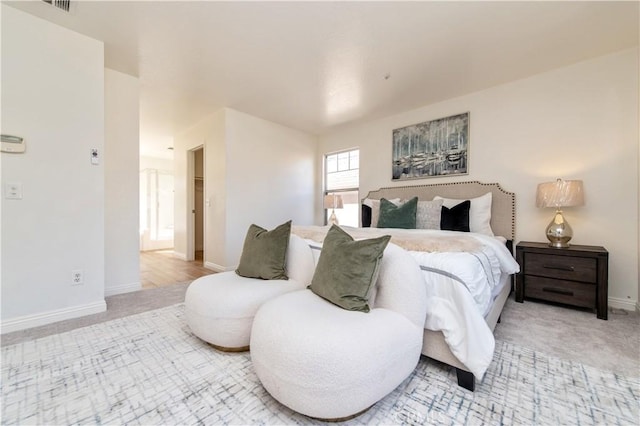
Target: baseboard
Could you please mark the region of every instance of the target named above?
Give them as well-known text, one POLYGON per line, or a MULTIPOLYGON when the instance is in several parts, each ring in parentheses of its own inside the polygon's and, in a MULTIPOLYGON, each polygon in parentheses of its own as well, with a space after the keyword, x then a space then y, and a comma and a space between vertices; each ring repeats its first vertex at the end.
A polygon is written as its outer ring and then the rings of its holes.
POLYGON ((142 289, 141 282, 136 282, 134 283, 117 285, 113 286, 105 287, 105 297, 109 296, 137 291, 142 289))
POLYGON ((186 254, 173 251, 173 256, 182 260, 187 261, 187 257, 186 254))
POLYGON ((636 304, 636 312, 640 312, 640 302, 639 300, 636 304))
POLYGON ((232 269, 228 269, 225 267, 212 262, 205 261, 204 264, 204 266, 205 268, 213 270, 217 272, 224 272, 230 270, 234 270, 232 269))
POLYGON ((44 325, 60 321, 98 313, 106 311, 106 302, 102 299, 101 301, 83 305, 74 306, 66 308, 49 311, 37 314, 28 315, 14 318, 2 321, 0 327, 0 333, 3 334, 44 325))
POLYGON ((631 299, 625 299, 612 297, 608 297, 608 303, 609 307, 621 309, 629 311, 634 311, 639 310, 639 302, 631 299))

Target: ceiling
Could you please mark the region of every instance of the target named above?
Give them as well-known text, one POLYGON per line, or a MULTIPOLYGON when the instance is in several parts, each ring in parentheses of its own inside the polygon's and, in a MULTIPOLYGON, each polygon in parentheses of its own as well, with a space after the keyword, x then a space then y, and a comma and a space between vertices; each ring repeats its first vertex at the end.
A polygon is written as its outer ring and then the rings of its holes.
POLYGON ((65 13, 41 1, 4 2, 105 43, 105 66, 140 78, 141 155, 170 157, 174 134, 221 107, 227 107, 313 134, 323 134, 349 122, 371 120, 479 90, 569 64, 638 45, 639 3, 635 2, 315 2, 94 1, 72 2, 71 13, 65 13))

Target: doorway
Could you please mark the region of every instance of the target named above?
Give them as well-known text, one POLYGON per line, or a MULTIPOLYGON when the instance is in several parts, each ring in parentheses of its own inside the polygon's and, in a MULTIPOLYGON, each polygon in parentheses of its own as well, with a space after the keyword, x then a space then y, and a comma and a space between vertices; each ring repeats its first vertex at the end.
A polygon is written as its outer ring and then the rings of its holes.
POLYGON ((193 226, 194 233, 193 237, 194 241, 194 246, 193 259, 204 263, 204 149, 202 147, 193 151, 194 161, 193 195, 193 202, 194 228, 193 226))
POLYGON ((174 245, 174 174, 169 168, 165 169, 146 167, 140 171, 140 252, 172 249, 174 245))

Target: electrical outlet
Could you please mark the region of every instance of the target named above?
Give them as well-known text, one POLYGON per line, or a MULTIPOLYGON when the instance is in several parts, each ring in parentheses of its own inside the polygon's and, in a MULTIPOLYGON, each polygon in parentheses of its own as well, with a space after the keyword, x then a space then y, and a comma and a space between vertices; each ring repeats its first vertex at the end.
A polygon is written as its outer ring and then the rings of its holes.
POLYGON ((83 271, 81 270, 73 270, 72 273, 72 285, 82 285, 84 281, 83 280, 83 271))

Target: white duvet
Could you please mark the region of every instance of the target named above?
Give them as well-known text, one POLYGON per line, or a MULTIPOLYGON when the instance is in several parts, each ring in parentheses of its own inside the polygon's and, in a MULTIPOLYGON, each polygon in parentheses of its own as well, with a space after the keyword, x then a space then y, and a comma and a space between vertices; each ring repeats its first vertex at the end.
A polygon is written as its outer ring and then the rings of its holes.
MULTIPOLYGON (((519 272, 519 266, 504 245, 504 239, 473 233, 463 233, 451 231, 419 230, 407 230, 372 228, 356 228, 342 227, 347 232, 353 231, 357 239, 366 231, 372 237, 383 234, 390 234, 401 239, 403 235, 411 234, 412 240, 417 236, 442 240, 450 236, 452 240, 471 239, 480 244, 471 244, 476 247, 470 251, 460 251, 454 248, 448 251, 419 251, 407 250, 416 260, 421 268, 427 292, 427 311, 424 328, 435 331, 441 331, 451 351, 478 379, 482 378, 492 359, 495 345, 494 335, 483 318, 491 307, 493 292, 499 284, 502 274, 513 274, 519 272)), ((327 227, 294 227, 294 233, 305 231, 326 232, 327 227)), ((311 246, 318 246, 318 242, 307 240, 311 246)), ((314 256, 319 256, 319 251, 314 250, 314 256)))
MULTIPOLYGON (((466 234, 480 241, 482 245, 480 252, 432 253, 410 251, 409 253, 417 260, 422 269, 427 292, 427 312, 425 320, 425 329, 441 331, 452 353, 473 373, 476 378, 481 379, 492 360, 495 344, 494 335, 483 318, 491 307, 493 291, 499 284, 503 274, 513 274, 519 272, 519 267, 503 243, 497 238, 478 234, 471 233, 466 234)), ((432 232, 447 232, 445 231, 428 231, 432 232)))
MULTIPOLYGON (((487 314, 491 307, 494 289, 500 284, 500 280, 503 274, 512 274, 518 272, 519 267, 500 238, 473 233, 464 233, 466 237, 476 239, 481 245, 477 250, 466 252, 431 252, 409 251, 421 266, 426 277, 432 277, 433 275, 448 276, 463 285, 472 297, 479 312, 483 317, 487 314)), ((459 233, 448 231, 419 231, 427 238, 434 233, 441 235, 459 235, 459 233)))

